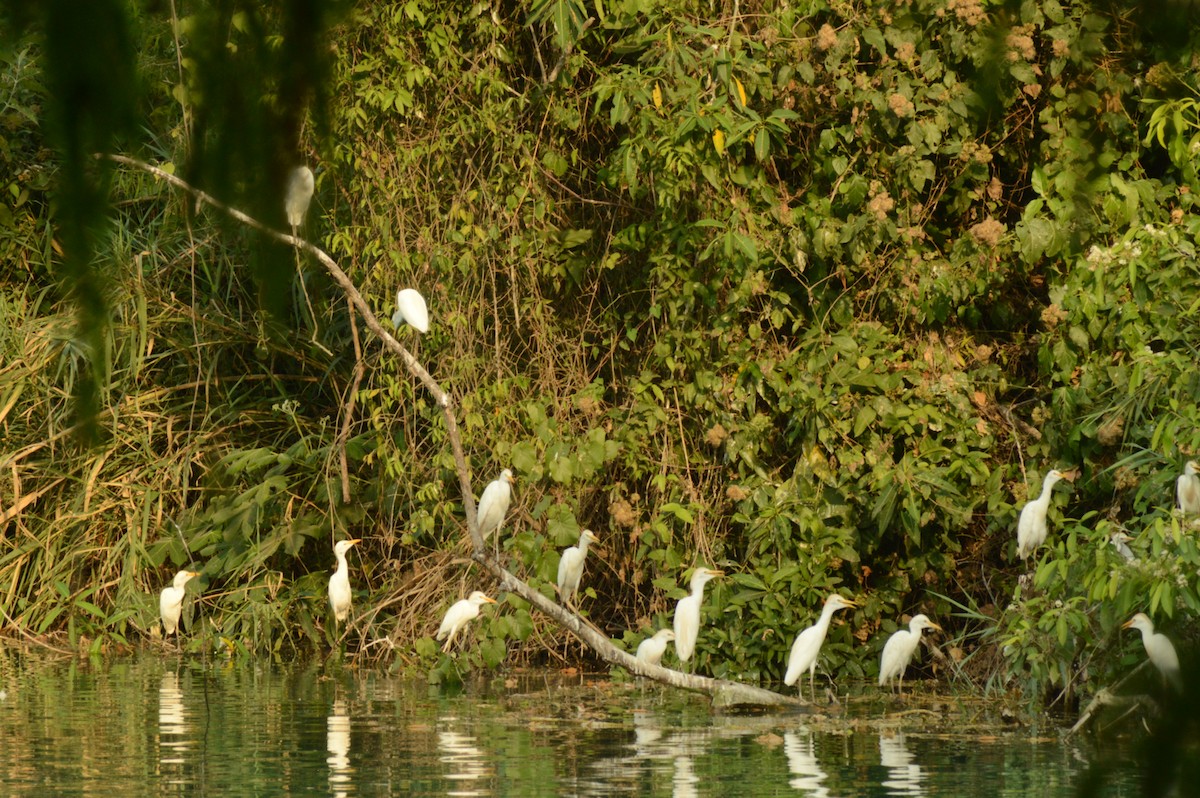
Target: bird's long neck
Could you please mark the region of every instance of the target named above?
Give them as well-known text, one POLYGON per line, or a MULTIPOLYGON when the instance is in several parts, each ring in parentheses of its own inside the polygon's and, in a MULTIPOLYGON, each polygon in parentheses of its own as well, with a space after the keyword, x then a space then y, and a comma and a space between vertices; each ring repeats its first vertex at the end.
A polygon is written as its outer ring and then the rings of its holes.
POLYGON ((586 554, 587 550, 588 550, 589 540, 587 537, 581 537, 578 544, 578 548, 581 554, 586 554))
POLYGON ((692 596, 702 601, 703 594, 705 589, 706 581, 701 581, 693 586, 692 592, 692 596))
POLYGON ((1056 480, 1046 480, 1043 484, 1042 490, 1037 500, 1040 503, 1044 504, 1049 502, 1050 496, 1056 480))
POLYGON ((348 569, 348 563, 345 554, 340 552, 335 552, 338 565, 336 573, 340 575, 346 573, 348 569))
POLYGON ((815 626, 818 630, 819 636, 824 637, 831 622, 833 614, 837 611, 838 607, 832 604, 826 604, 823 609, 822 613, 815 626))

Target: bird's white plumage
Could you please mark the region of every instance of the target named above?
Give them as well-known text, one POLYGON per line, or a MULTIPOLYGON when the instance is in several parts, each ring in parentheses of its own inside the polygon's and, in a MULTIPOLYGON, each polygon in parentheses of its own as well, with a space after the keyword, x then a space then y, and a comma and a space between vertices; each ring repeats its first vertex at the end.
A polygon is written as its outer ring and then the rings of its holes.
POLYGON ((1018 547, 1017 554, 1022 559, 1026 559, 1045 541, 1047 534, 1047 515, 1053 487, 1056 483, 1066 477, 1064 473, 1055 469, 1047 473, 1044 479, 1041 494, 1035 499, 1028 501, 1020 513, 1017 533, 1018 547))
POLYGON ((1112 533, 1109 539, 1111 544, 1125 561, 1134 561, 1135 555, 1128 545, 1134 538, 1119 530, 1112 533))
POLYGON ((304 218, 314 193, 315 185, 314 174, 308 166, 302 164, 291 171, 286 188, 285 209, 289 224, 294 228, 298 228, 303 224, 304 218))
POLYGON ((675 640, 675 633, 670 629, 660 629, 652 636, 647 638, 640 643, 636 651, 635 658, 649 664, 660 665, 669 642, 675 640))
POLYGON ((1180 510, 1186 515, 1200 514, 1200 464, 1196 461, 1190 461, 1185 465, 1184 472, 1177 478, 1176 485, 1177 502, 1180 510))
POLYGON ((565 605, 569 605, 578 589, 584 568, 588 545, 599 540, 591 530, 584 529, 581 534, 577 545, 567 548, 561 556, 557 574, 557 584, 561 602, 565 605))
POLYGON ((815 700, 815 668, 820 649, 826 636, 833 614, 840 609, 854 607, 855 603, 837 594, 830 594, 825 601, 821 615, 816 623, 801 632, 793 644, 788 660, 788 665, 784 680, 785 685, 793 686, 806 669, 810 675, 810 686, 815 700))
POLYGON ((674 616, 673 626, 675 647, 679 660, 684 663, 691 657, 697 640, 700 618, 700 612, 705 584, 712 579, 722 575, 721 571, 703 568, 694 571, 690 582, 691 594, 678 602, 674 616))
POLYGON ((468 622, 479 616, 483 603, 497 603, 481 591, 474 591, 465 599, 459 601, 452 605, 443 618, 436 637, 437 640, 446 640, 442 650, 448 652, 457 634, 468 622))
POLYGON ((878 684, 882 686, 892 679, 898 679, 900 689, 902 693, 903 679, 907 667, 919 645, 923 629, 942 629, 923 614, 919 614, 910 619, 909 628, 898 630, 890 636, 883 649, 878 684))
POLYGON ((498 478, 487 485, 479 500, 477 515, 480 534, 486 540, 500 529, 507 513, 511 500, 511 487, 514 481, 513 472, 508 469, 504 469, 498 478))
POLYGON ((350 539, 337 542, 334 547, 334 552, 337 562, 337 568, 335 572, 330 578, 328 586, 328 593, 331 605, 336 621, 341 622, 345 620, 349 613, 351 605, 351 592, 346 554, 350 548, 361 541, 357 539, 350 539))
POLYGON ((174 576, 172 584, 163 589, 160 594, 160 615, 163 625, 165 635, 176 634, 182 609, 182 603, 185 593, 185 586, 189 580, 199 575, 199 572, 181 570, 174 576))
POLYGON ((393 325, 398 329, 402 324, 406 323, 421 333, 429 333, 429 316, 427 306, 424 298, 417 290, 409 288, 398 291, 396 301, 396 310, 392 317, 393 325))
POLYGON ((1179 659, 1172 643, 1165 635, 1155 632, 1153 623, 1147 615, 1139 612, 1123 625, 1122 628, 1134 628, 1140 631, 1144 647, 1151 662, 1159 671, 1165 679, 1178 689, 1182 687, 1179 659))

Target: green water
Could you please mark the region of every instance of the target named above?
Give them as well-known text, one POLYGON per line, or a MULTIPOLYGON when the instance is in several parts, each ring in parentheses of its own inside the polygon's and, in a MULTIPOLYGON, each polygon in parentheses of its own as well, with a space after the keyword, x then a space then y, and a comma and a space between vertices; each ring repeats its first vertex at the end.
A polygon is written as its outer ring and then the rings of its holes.
MULTIPOLYGON (((558 683, 538 674, 482 680, 456 690, 439 689, 377 671, 358 671, 316 663, 292 666, 216 663, 149 653, 127 661, 51 661, 30 652, 0 651, 0 796, 266 795, 735 796, 745 795, 866 796, 1069 796, 1093 753, 1085 743, 1066 743, 1051 735, 955 733, 879 728, 880 719, 906 710, 904 702, 862 711, 876 718, 842 719, 836 732, 823 719, 797 715, 714 715, 703 699, 647 686, 578 678, 558 683)), ((1139 795, 1132 771, 1110 755, 1117 768, 1101 795, 1139 795)))

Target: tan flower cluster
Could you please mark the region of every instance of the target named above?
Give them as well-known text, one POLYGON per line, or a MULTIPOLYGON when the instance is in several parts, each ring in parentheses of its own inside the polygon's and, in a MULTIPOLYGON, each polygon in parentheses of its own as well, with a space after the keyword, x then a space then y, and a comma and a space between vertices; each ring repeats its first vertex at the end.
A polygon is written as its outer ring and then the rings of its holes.
POLYGON ((837 45, 838 39, 836 31, 830 24, 826 23, 819 29, 816 43, 818 48, 822 51, 826 51, 837 45))
POLYGON ((624 499, 619 499, 610 504, 609 510, 610 516, 617 526, 628 528, 635 526, 637 518, 635 513, 630 503, 624 499))
POLYGON ((1040 84, 1027 84, 1022 87, 1023 92, 1030 97, 1035 99, 1040 95, 1041 89, 1040 84))
POLYGON ((748 491, 737 485, 730 485, 726 491, 726 497, 733 501, 739 502, 745 499, 750 495, 748 491))
MULTIPOLYGON (((883 189, 873 195, 867 205, 867 209, 880 221, 885 220, 890 212, 894 209, 895 203, 886 190, 887 189, 883 189)), ((871 189, 876 190, 879 185, 874 185, 871 189)))
POLYGON ((1054 56, 1060 58, 1069 55, 1070 51, 1070 44, 1064 39, 1052 39, 1052 52, 1054 56))
POLYGON ((1009 48, 1008 61, 1016 61, 1022 58, 1027 61, 1033 61, 1036 57, 1036 48, 1032 37, 1020 29, 1016 29, 1006 37, 1006 44, 1009 48))
POLYGON ((722 425, 718 423, 708 430, 705 437, 706 442, 710 445, 715 446, 719 446, 723 441, 729 437, 729 433, 722 425))
POLYGON ((904 42, 896 49, 895 56, 900 62, 907 64, 911 64, 915 58, 916 53, 914 44, 910 42, 904 42))
POLYGON ((1125 420, 1122 415, 1117 415, 1099 427, 1097 431, 1097 438, 1100 443, 1105 446, 1111 446, 1119 443, 1123 440, 1123 435, 1125 420))
POLYGON ((974 27, 986 20, 986 14, 979 0, 948 0, 946 8, 955 14, 958 19, 968 25, 974 27))
POLYGON ((912 102, 902 94, 898 93, 894 93, 888 97, 888 104, 890 109, 897 117, 904 118, 912 116, 914 112, 914 106, 912 102))
POLYGON ((1006 230, 1003 224, 989 216, 989 217, 970 228, 969 232, 972 237, 979 243, 992 248, 996 247, 1006 230))
POLYGON ((1043 323, 1047 329, 1053 329, 1060 323, 1064 321, 1069 317, 1066 311, 1057 305, 1053 303, 1044 309, 1040 315, 1043 323))
POLYGON ((1000 200, 1003 195, 1003 186, 998 177, 993 177, 989 183, 986 190, 988 198, 994 201, 1000 200))
POLYGON ((977 143, 967 139, 963 144, 959 154, 959 159, 963 161, 969 161, 973 160, 983 164, 989 164, 992 160, 992 153, 990 149, 987 145, 977 143))

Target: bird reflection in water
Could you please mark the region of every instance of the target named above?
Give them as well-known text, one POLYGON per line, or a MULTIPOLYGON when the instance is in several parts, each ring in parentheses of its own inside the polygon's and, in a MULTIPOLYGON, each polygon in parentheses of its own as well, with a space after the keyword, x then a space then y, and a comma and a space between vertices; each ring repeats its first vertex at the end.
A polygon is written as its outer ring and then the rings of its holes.
POLYGON ((183 694, 179 686, 178 676, 173 670, 163 674, 159 692, 159 734, 160 764, 165 765, 178 766, 186 763, 185 755, 190 748, 188 715, 183 704, 183 694))
POLYGON ((447 765, 446 779, 457 784, 459 788, 448 791, 447 796, 471 796, 490 795, 491 791, 486 781, 492 773, 482 751, 474 745, 475 741, 474 737, 447 729, 438 732, 439 761, 447 765))
POLYGON ((795 777, 788 782, 791 787, 815 798, 828 798, 831 794, 823 783, 827 779, 827 775, 817 761, 811 732, 805 731, 804 733, 788 732, 784 733, 784 749, 790 773, 795 777))
POLYGON ((887 795, 916 797, 926 795, 923 788, 924 774, 911 752, 906 747, 904 735, 885 736, 881 734, 879 738, 880 763, 888 772, 888 778, 881 783, 887 790, 887 795))
POLYGON ((350 721, 343 699, 335 699, 331 712, 327 719, 327 743, 329 774, 328 779, 332 792, 340 798, 347 795, 352 782, 349 754, 351 746, 350 721))
POLYGON ((674 760, 674 769, 672 782, 673 786, 672 798, 696 798, 698 794, 696 785, 700 782, 694 771, 692 758, 688 756, 677 756, 674 760))

